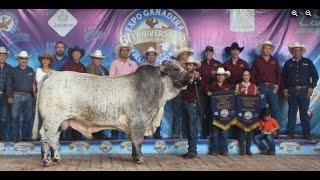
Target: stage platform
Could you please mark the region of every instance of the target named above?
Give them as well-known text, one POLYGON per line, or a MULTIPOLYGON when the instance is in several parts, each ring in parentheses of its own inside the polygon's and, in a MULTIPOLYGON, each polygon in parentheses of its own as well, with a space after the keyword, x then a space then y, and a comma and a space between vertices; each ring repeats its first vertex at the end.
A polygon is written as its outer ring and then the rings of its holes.
MULTIPOLYGON (((60 141, 60 155, 82 155, 105 154, 131 154, 131 141, 127 140, 121 140, 89 141, 83 140, 85 141, 75 141, 71 142, 67 141, 60 141)), ((320 155, 320 139, 309 140, 297 139, 275 139, 276 149, 276 154, 281 155, 285 154, 292 155, 292 154, 299 155, 320 155)), ((186 152, 188 147, 187 140, 181 140, 164 139, 160 140, 145 140, 142 146, 142 154, 182 154, 186 152)), ((11 142, 0 142, 0 155, 40 155, 40 141, 35 141, 33 142, 19 142, 15 143, 11 142)), ((197 144, 198 154, 208 154, 208 148, 209 140, 205 139, 200 139, 197 144)), ((239 141, 230 139, 228 147, 230 155, 235 155, 239 153, 238 142, 239 141)), ((254 143, 252 144, 251 150, 253 154, 258 154, 260 152, 254 143)))

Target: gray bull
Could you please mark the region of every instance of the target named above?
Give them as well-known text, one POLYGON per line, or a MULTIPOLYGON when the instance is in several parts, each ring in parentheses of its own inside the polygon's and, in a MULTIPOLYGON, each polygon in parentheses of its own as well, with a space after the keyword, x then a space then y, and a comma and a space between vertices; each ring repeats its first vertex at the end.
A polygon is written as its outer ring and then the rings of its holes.
POLYGON ((149 65, 140 66, 135 73, 117 77, 104 77, 67 71, 63 72, 53 72, 45 77, 38 85, 38 91, 36 107, 36 114, 33 129, 32 138, 36 140, 38 132, 39 116, 40 114, 43 120, 43 124, 40 130, 41 140, 41 150, 42 160, 45 166, 51 162, 51 156, 55 162, 60 160, 58 149, 58 143, 61 131, 66 130, 69 126, 83 134, 86 138, 91 139, 93 133, 105 129, 114 129, 123 131, 128 134, 132 142, 132 157, 138 163, 142 163, 141 145, 145 136, 152 135, 160 124, 161 119, 163 115, 165 103, 179 94, 180 90, 187 84, 189 77, 185 71, 179 66, 168 61, 164 61, 161 66, 157 68, 149 65))

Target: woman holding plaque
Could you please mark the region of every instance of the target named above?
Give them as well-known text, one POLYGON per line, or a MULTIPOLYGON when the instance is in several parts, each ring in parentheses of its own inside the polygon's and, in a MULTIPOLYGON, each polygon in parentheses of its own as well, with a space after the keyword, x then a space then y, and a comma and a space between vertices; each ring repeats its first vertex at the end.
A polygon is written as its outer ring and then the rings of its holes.
MULTIPOLYGON (((228 145, 227 130, 224 130, 216 126, 213 126, 210 140, 209 151, 209 155, 217 155, 219 154, 227 156, 228 154, 228 145)), ((216 75, 217 81, 216 81, 211 85, 210 85, 205 88, 208 95, 209 96, 211 96, 213 92, 219 92, 232 91, 232 89, 231 85, 226 82, 226 78, 230 77, 230 72, 225 70, 225 69, 221 67, 217 69, 216 75)))
MULTIPOLYGON (((241 83, 236 84, 236 88, 235 90, 236 94, 255 95, 257 94, 257 89, 256 85, 250 82, 251 75, 250 70, 247 69, 243 71, 242 75, 242 79, 243 79, 241 83)), ((252 154, 250 150, 252 139, 253 141, 253 131, 247 132, 246 132, 238 127, 235 128, 238 128, 239 136, 240 155, 244 155, 246 154, 250 156, 252 154)))

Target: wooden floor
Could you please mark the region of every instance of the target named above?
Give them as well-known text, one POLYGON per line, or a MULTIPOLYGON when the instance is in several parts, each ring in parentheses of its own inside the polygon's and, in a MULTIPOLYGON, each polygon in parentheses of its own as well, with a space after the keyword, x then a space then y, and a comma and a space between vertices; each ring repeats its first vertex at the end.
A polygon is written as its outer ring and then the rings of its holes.
POLYGON ((0 170, 11 171, 216 171, 235 170, 242 171, 257 170, 262 171, 266 170, 277 171, 289 170, 290 171, 300 171, 304 170, 309 171, 320 171, 320 155, 283 155, 271 156, 265 155, 243 156, 215 156, 201 155, 194 159, 190 159, 186 160, 176 155, 167 154, 165 155, 144 155, 145 164, 138 164, 134 163, 129 155, 103 155, 81 156, 63 156, 61 161, 57 163, 53 163, 48 167, 43 167, 39 156, 0 156, 0 170))

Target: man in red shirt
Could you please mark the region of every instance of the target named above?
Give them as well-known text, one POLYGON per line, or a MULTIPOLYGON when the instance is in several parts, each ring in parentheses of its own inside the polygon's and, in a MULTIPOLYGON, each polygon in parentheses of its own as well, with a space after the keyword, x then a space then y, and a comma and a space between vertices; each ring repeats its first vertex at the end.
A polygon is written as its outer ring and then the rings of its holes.
MULTIPOLYGON (((75 46, 74 48, 70 48, 68 51, 68 54, 70 58, 71 56, 71 60, 64 64, 63 69, 65 71, 73 71, 81 73, 85 73, 86 69, 84 65, 80 62, 80 60, 85 54, 85 50, 80 48, 79 46, 75 46)), ((69 127, 65 132, 66 139, 69 140, 80 140, 81 136, 81 134, 77 131, 69 127)))
POLYGON ((81 73, 85 73, 85 67, 80 61, 80 60, 85 54, 85 50, 80 48, 79 46, 75 46, 74 48, 70 48, 68 51, 68 53, 71 58, 65 65, 64 63, 63 70, 66 71, 73 71, 81 73))
POLYGON ((212 118, 211 111, 210 98, 207 94, 205 90, 205 87, 211 84, 216 80, 213 74, 216 72, 219 67, 222 67, 222 63, 221 63, 213 58, 214 54, 214 50, 212 46, 207 46, 203 52, 204 58, 199 69, 200 77, 201 77, 200 84, 200 102, 202 110, 205 116, 202 123, 202 138, 207 138, 209 135, 209 127, 211 127, 211 123, 210 123, 212 118))
POLYGON ((182 100, 184 109, 186 110, 188 118, 187 116, 186 121, 187 121, 186 125, 187 129, 188 145, 188 152, 182 156, 185 158, 189 158, 187 159, 193 158, 197 156, 197 147, 196 147, 198 140, 198 126, 200 122, 198 111, 198 107, 195 88, 196 84, 194 82, 199 80, 199 73, 194 70, 198 69, 200 66, 200 62, 196 61, 193 56, 189 56, 185 64, 186 69, 190 76, 192 76, 192 77, 186 90, 182 90, 181 93, 182 100))
POLYGON ((223 65, 224 69, 230 71, 231 75, 232 76, 228 78, 227 81, 230 85, 234 87, 234 86, 242 81, 242 72, 249 67, 248 63, 240 58, 239 56, 242 51, 243 51, 244 47, 239 47, 238 43, 234 42, 233 42, 231 46, 225 48, 225 52, 230 55, 231 55, 231 59, 230 59, 223 63, 223 65))
POLYGON ((275 50, 275 45, 270 41, 266 41, 261 43, 258 47, 259 51, 263 54, 261 56, 256 58, 253 62, 251 72, 252 70, 252 76, 255 83, 258 87, 259 93, 263 95, 265 100, 261 106, 264 107, 267 102, 271 110, 271 114, 281 125, 281 131, 285 130, 284 120, 280 112, 278 92, 279 87, 281 79, 280 67, 277 59, 270 54, 275 50))

